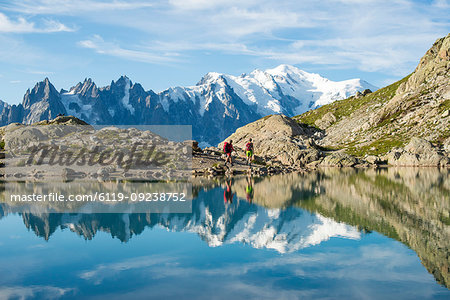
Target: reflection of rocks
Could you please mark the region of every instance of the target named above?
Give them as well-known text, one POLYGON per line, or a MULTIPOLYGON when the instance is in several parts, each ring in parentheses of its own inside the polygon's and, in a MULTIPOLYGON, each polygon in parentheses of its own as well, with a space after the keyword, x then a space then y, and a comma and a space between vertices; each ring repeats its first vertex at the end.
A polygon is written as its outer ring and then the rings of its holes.
MULTIPOLYGON (((193 214, 53 214, 23 213, 24 223, 38 235, 48 239, 57 228, 67 228, 90 240, 99 231, 105 231, 123 241, 128 241, 133 235, 140 234, 147 227, 161 226, 173 231, 187 231, 196 233, 212 247, 235 242, 251 244, 255 248, 271 248, 281 252, 293 251, 319 243, 333 236, 357 238, 361 235, 354 227, 367 232, 376 231, 402 242, 416 252, 427 269, 442 284, 449 286, 449 263, 448 259, 450 235, 450 203, 448 197, 450 193, 450 171, 424 168, 399 168, 360 170, 327 168, 319 172, 281 175, 251 179, 254 193, 251 204, 246 199, 248 181, 245 177, 232 179, 233 202, 224 203, 224 183, 218 178, 209 179, 201 177, 193 178, 193 214), (320 239, 313 239, 315 230, 325 233, 320 239), (310 216, 305 210, 317 213, 310 216)), ((1 215, 10 212, 15 208, 4 204, 0 210, 1 215)), ((115 183, 103 182, 109 189, 114 190, 115 183)))
MULTIPOLYGON (((264 178, 258 178, 252 179, 254 193, 253 198, 253 202, 267 208, 286 208, 293 204, 298 199, 313 197, 315 194, 307 184, 311 184, 311 180, 306 181, 304 180, 298 180, 302 177, 295 173, 290 173, 285 175, 277 175, 264 178)), ((241 178, 234 181, 233 185, 233 189, 240 198, 246 199, 246 188, 249 184, 246 178, 241 178)))
MULTIPOLYGON (((77 178, 82 178, 86 176, 87 175, 83 172, 77 172, 74 170, 70 168, 63 168, 61 175, 64 180, 71 180, 77 178)), ((36 174, 40 174, 42 177, 42 171, 40 171, 34 170, 33 175, 36 174)))
POLYGON ((450 174, 448 170, 403 168, 397 169, 390 168, 384 171, 369 170, 357 173, 352 171, 344 174, 334 169, 328 169, 318 184, 325 190, 312 201, 305 202, 299 201, 299 205, 346 223, 377 231, 402 242, 413 249, 418 255, 429 272, 433 274, 438 281, 448 287, 450 282, 448 254, 450 250, 450 232, 449 221, 450 204, 448 196, 450 192, 449 186, 450 174))
POLYGON ((92 239, 98 231, 108 232, 122 241, 128 241, 133 235, 140 234, 147 227, 164 227, 172 231, 186 231, 196 233, 212 247, 238 242, 249 244, 256 248, 270 248, 282 253, 295 251, 307 247, 318 244, 333 237, 356 239, 360 238, 360 234, 356 228, 318 215, 312 215, 296 208, 292 207, 282 210, 276 209, 266 209, 235 198, 233 202, 225 204, 221 199, 223 193, 221 188, 216 188, 208 191, 202 191, 197 199, 193 200, 193 210, 191 214, 62 214, 36 214, 26 213, 22 214, 26 227, 32 230, 39 236, 48 240, 53 233, 59 228, 68 228, 87 239, 92 239))

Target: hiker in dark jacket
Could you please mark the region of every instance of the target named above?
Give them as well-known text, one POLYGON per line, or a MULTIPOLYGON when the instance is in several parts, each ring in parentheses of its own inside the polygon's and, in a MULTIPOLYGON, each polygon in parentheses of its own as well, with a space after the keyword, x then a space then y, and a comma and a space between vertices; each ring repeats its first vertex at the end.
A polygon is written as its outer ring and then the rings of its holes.
POLYGON ((229 142, 225 142, 223 148, 224 152, 226 155, 226 159, 225 163, 226 165, 229 161, 232 167, 233 165, 231 154, 234 149, 232 144, 232 140, 229 140, 229 142))

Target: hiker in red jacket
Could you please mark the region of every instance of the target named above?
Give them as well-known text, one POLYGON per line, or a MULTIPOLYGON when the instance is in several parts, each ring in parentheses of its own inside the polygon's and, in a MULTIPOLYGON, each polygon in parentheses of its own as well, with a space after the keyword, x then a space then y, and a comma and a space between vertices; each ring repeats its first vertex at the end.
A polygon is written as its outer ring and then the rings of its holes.
POLYGON ((232 184, 231 179, 227 179, 226 182, 226 189, 224 191, 224 203, 228 204, 229 203, 231 204, 233 201, 234 194, 232 190, 232 184))
POLYGON ((232 140, 229 140, 229 142, 225 142, 223 148, 224 152, 226 155, 226 159, 225 166, 229 161, 232 167, 233 165, 231 154, 234 149, 232 144, 232 140))

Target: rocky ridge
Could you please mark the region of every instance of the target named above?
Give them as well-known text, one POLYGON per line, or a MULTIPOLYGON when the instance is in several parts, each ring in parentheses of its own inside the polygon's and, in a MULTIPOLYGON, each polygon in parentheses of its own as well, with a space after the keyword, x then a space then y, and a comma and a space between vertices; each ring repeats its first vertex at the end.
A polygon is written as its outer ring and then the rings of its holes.
POLYGON ((390 165, 415 166, 449 166, 450 160, 450 34, 445 37, 438 39, 422 58, 414 72, 400 81, 371 93, 356 96, 329 104, 295 117, 295 121, 315 127, 323 131, 324 135, 314 140, 317 144, 325 148, 342 150, 348 154, 374 162, 385 162, 390 165))

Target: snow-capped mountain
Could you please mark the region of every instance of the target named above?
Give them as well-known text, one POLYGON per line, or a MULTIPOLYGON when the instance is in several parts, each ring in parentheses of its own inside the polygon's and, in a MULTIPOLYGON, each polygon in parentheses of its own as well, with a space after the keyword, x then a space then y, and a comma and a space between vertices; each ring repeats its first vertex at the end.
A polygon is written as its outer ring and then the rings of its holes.
MULTIPOLYGON (((204 85, 213 84, 221 86, 227 83, 241 99, 248 105, 255 105, 257 112, 263 115, 282 113, 290 116, 300 114, 312 108, 316 108, 323 105, 328 104, 336 100, 347 98, 365 89, 377 90, 377 88, 367 82, 360 79, 354 79, 343 81, 335 82, 322 77, 318 74, 309 73, 292 66, 283 64, 273 69, 269 69, 264 71, 257 69, 248 74, 243 74, 239 76, 226 75, 217 73, 209 73, 194 87, 185 88, 185 90, 194 91, 201 91, 204 85)), ((204 106, 207 107, 207 101, 204 106)))
POLYGON ((158 93, 147 91, 140 85, 123 76, 106 87, 98 88, 92 79, 86 79, 68 90, 57 91, 47 78, 26 92, 22 104, 10 106, 6 104, 1 106, 0 125, 16 122, 31 123, 55 117, 60 113, 73 115, 91 124, 125 125, 182 124, 193 125, 193 138, 211 144, 216 144, 232 133, 238 128, 269 114, 283 114, 293 116, 333 101, 346 98, 365 89, 376 90, 374 86, 360 79, 355 79, 337 82, 331 81, 316 74, 308 73, 290 65, 281 65, 273 69, 263 70, 255 70, 251 73, 234 76, 211 72, 206 74, 195 86, 185 87, 173 87, 158 93))

